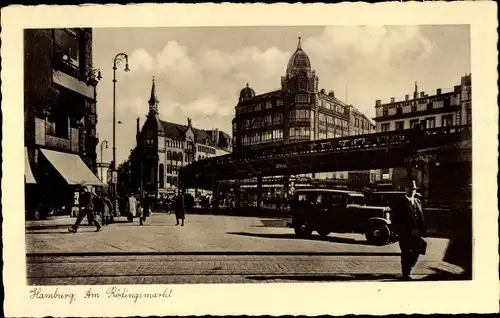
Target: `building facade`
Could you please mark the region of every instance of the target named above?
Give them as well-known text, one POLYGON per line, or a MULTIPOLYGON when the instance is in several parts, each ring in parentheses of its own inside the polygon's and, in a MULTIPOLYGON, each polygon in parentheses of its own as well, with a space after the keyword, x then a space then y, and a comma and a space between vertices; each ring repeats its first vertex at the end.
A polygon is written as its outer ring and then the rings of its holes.
MULTIPOLYGON (((277 146, 291 143, 334 138, 375 132, 375 126, 368 117, 353 106, 345 103, 336 97, 333 90, 328 92, 324 89, 319 89, 319 79, 312 67, 308 56, 302 49, 299 37, 298 47, 288 62, 285 75, 281 77, 281 89, 263 94, 256 95, 255 91, 248 85, 241 90, 238 102, 235 108, 235 116, 232 122, 233 132, 233 150, 237 152, 264 146, 277 146)), ((349 172, 325 172, 314 174, 315 179, 348 179, 349 172)))
MULTIPOLYGON (((405 94, 405 99, 401 101, 397 101, 392 96, 389 103, 384 103, 380 100, 376 100, 376 116, 374 119, 376 123, 376 132, 383 132, 408 129, 413 128, 416 124, 420 124, 422 128, 433 128, 466 125, 472 125, 472 97, 471 74, 467 74, 461 78, 460 84, 445 92, 441 88, 437 88, 431 95, 427 92, 419 92, 417 82, 415 86, 412 99, 409 94, 405 94)), ((377 179, 379 185, 398 190, 403 190, 406 177, 406 173, 403 168, 382 169, 377 179)), ((440 173, 433 166, 434 175, 440 173)), ((429 183, 424 191, 429 192, 429 183)), ((455 174, 450 172, 449 177, 455 174)), ((435 190, 430 192, 438 193, 435 190)), ((428 196, 433 197, 432 193, 428 196)))
POLYGON ((431 95, 425 92, 419 92, 417 84, 415 82, 415 89, 411 100, 409 94, 405 95, 405 100, 397 102, 393 96, 389 103, 384 103, 380 100, 376 100, 376 116, 374 119, 376 123, 376 131, 381 132, 407 129, 412 128, 416 123, 421 124, 423 128, 431 128, 461 125, 467 125, 472 123, 471 94, 471 74, 461 77, 461 83, 453 88, 453 90, 446 92, 439 88, 431 95))
MULTIPOLYGON (((198 160, 230 153, 232 149, 231 137, 220 129, 206 130, 194 128, 190 119, 187 120, 187 125, 177 124, 160 119, 158 108, 159 104, 154 80, 153 80, 149 102, 149 110, 141 130, 138 117, 137 121, 137 128, 136 141, 137 145, 132 151, 130 159, 131 179, 132 179, 130 189, 135 192, 140 191, 142 183, 143 190, 158 198, 167 192, 177 188, 179 184, 178 175, 180 168, 198 160)), ((122 166, 126 168, 128 164, 122 166)))
POLYGON ((49 210, 72 206, 75 201, 75 186, 82 184, 101 186, 102 185, 95 175, 97 173, 96 150, 98 139, 96 132, 97 116, 96 105, 96 87, 101 75, 93 68, 92 57, 92 29, 76 28, 73 29, 33 29, 24 31, 24 93, 25 173, 27 208, 36 217, 46 214, 49 210))

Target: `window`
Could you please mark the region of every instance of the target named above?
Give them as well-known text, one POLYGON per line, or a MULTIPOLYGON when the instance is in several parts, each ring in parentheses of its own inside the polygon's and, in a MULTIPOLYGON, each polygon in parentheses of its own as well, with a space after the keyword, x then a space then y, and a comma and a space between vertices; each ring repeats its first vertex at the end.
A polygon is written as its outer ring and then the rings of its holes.
POLYGON ((413 120, 410 120, 410 128, 414 128, 416 124, 417 125, 419 122, 419 120, 417 119, 413 120))
POLYGON ((427 106, 427 110, 432 110, 433 108, 433 103, 428 103, 427 106))
POLYGON ((411 112, 416 112, 417 110, 417 106, 418 105, 414 104, 412 105, 411 106, 411 112))
POLYGON ((295 96, 295 101, 298 103, 308 103, 309 101, 309 96, 304 94, 299 94, 295 96))
POLYGON ((383 116, 387 116, 388 114, 388 109, 389 108, 385 107, 383 109, 383 116))
POLYGON ((160 188, 164 188, 165 187, 164 182, 164 166, 165 165, 161 164, 159 166, 159 186, 160 188))
POLYGON ((435 118, 433 117, 428 117, 430 118, 426 118, 426 128, 435 128, 435 118))
POLYGON ((306 78, 305 74, 301 73, 298 78, 298 88, 301 89, 307 90, 308 87, 307 82, 307 76, 306 78))
POLYGON ((395 123, 395 128, 397 131, 404 130, 404 121, 400 121, 395 123))
POLYGON ((261 109, 261 105, 259 104, 258 103, 255 107, 255 111, 260 111, 261 109))
POLYGON ((453 126, 453 115, 451 114, 449 115, 443 115, 442 118, 442 127, 446 127, 453 126))
POLYGON ((61 138, 68 139, 69 137, 69 119, 67 116, 61 115, 51 117, 47 118, 46 123, 46 134, 49 135, 61 138))
POLYGON ((466 105, 466 117, 467 123, 468 125, 472 124, 472 114, 471 105, 472 104, 468 103, 466 105))
POLYGON ((396 114, 398 115, 402 115, 402 107, 397 107, 396 110, 396 114))
POLYGON ((384 132, 388 132, 390 128, 389 123, 385 123, 381 125, 381 131, 384 132))
POLYGON ((266 109, 272 108, 272 104, 271 101, 266 101, 265 106, 266 109))
POLYGON ((69 58, 69 62, 76 67, 79 67, 80 53, 80 29, 54 29, 54 52, 58 57, 66 54, 69 58))
POLYGON ((277 106, 279 107, 283 106, 283 100, 279 99, 276 101, 277 106))

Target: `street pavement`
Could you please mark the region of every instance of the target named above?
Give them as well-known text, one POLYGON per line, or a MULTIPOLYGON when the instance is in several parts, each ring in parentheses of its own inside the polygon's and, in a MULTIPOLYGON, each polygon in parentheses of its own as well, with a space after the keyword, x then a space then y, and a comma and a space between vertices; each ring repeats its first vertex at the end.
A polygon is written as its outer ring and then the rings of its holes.
MULTIPOLYGON (((367 244, 363 236, 358 234, 331 234, 326 238, 322 239, 315 235, 309 239, 299 239, 294 236, 293 229, 285 227, 288 220, 275 218, 217 216, 211 215, 187 215, 185 227, 175 226, 175 216, 164 214, 153 214, 142 227, 136 218, 132 224, 124 221, 103 227, 101 232, 94 232, 94 227, 82 226, 76 235, 67 230, 76 219, 67 217, 56 217, 48 221, 26 221, 27 274, 28 283, 33 285, 86 284, 139 284, 276 282, 366 280, 374 281, 397 280, 400 275, 400 260, 398 244, 375 246, 367 244)), ((419 280, 452 278, 462 270, 458 267, 442 262, 449 240, 441 238, 428 238, 428 253, 420 259, 413 272, 413 278, 419 280)))

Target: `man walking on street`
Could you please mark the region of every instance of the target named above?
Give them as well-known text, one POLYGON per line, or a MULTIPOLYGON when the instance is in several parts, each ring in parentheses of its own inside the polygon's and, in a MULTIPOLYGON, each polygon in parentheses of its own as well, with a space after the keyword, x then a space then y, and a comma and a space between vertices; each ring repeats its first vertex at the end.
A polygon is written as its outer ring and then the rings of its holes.
POLYGON ((423 217, 422 205, 417 192, 418 188, 414 180, 408 180, 405 190, 406 194, 402 201, 390 208, 395 212, 393 221, 397 228, 397 232, 401 251, 401 256, 402 278, 409 281, 412 268, 416 265, 419 255, 425 255, 426 251, 426 242, 422 238, 427 236, 427 232, 423 217))
POLYGON ((72 228, 68 229, 70 232, 77 233, 78 228, 83 219, 87 216, 90 221, 90 223, 96 225, 96 232, 99 232, 101 230, 101 226, 95 218, 94 213, 94 198, 92 194, 90 189, 86 187, 80 197, 80 210, 76 221, 72 228))
POLYGON ((184 197, 183 192, 182 190, 178 190, 178 194, 175 200, 174 208, 176 217, 176 226, 180 225, 179 224, 179 220, 181 220, 181 226, 184 226, 185 213, 184 208, 184 197))

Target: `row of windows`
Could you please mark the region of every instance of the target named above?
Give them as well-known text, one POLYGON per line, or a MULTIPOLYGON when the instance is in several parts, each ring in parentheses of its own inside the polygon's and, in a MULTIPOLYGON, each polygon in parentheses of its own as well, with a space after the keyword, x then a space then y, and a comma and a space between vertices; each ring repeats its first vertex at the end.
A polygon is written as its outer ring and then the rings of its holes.
POLYGON ((277 107, 282 107, 283 105, 283 100, 279 99, 277 99, 274 103, 270 100, 260 104, 246 106, 237 109, 237 113, 246 113, 250 112, 263 110, 272 108, 273 104, 277 107))
POLYGON ((243 120, 243 126, 244 130, 253 129, 257 128, 268 127, 272 125, 278 125, 282 124, 283 117, 282 113, 274 113, 274 114, 261 117, 257 117, 250 120, 248 119, 243 120))
POLYGON ((182 149, 183 147, 183 143, 182 141, 174 140, 167 139, 166 142, 167 147, 171 148, 175 148, 182 149))
POLYGON ((216 154, 216 150, 210 147, 209 147, 198 145, 198 147, 197 147, 199 152, 202 152, 211 154, 215 155, 216 154))
MULTIPOLYGON (((389 106, 384 106, 383 109, 383 116, 388 116, 389 114, 389 106)), ((426 106, 426 110, 430 110, 434 109, 434 104, 433 102, 429 102, 426 106)), ((396 108, 396 115, 401 115, 403 112, 403 107, 400 107, 396 108)), ((413 104, 412 106, 411 104, 411 112, 417 112, 418 109, 417 104, 413 104)), ((450 106, 450 100, 448 99, 444 99, 444 103, 443 105, 445 108, 450 106)))
POLYGON ((291 129, 290 127, 289 134, 290 138, 297 136, 302 137, 309 137, 311 132, 311 129, 307 127, 292 127, 291 129))
POLYGON ((180 152, 175 152, 167 151, 167 160, 170 161, 183 161, 183 154, 180 152))
POLYGON ((371 128, 371 123, 362 119, 363 118, 355 118, 354 126, 360 128, 367 130, 370 130, 371 128))
POLYGON ((344 106, 333 103, 323 100, 319 100, 318 102, 320 107, 328 109, 338 113, 343 114, 345 113, 345 109, 344 106))
MULTIPOLYGON (((409 121, 409 128, 413 128, 420 123, 424 129, 435 128, 436 126, 436 117, 429 117, 422 120, 414 119, 409 121)), ((452 113, 447 115, 441 115, 441 127, 448 127, 454 125, 453 121, 453 117, 452 113)), ((395 123, 395 130, 399 131, 405 129, 405 121, 399 121, 395 123)), ((386 132, 390 130, 390 123, 385 123, 381 125, 381 131, 386 132)))
POLYGON ((241 140, 241 144, 244 146, 250 145, 254 145, 282 140, 283 136, 283 130, 281 129, 277 129, 275 130, 258 133, 254 133, 249 135, 243 135, 241 140))
POLYGON ((295 97, 295 102, 298 103, 309 103, 309 95, 303 94, 297 94, 295 97))

